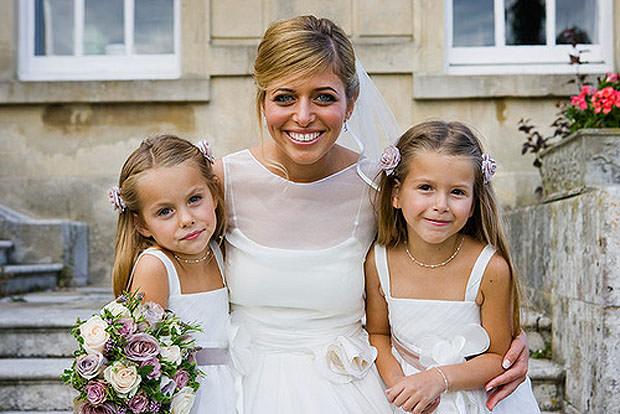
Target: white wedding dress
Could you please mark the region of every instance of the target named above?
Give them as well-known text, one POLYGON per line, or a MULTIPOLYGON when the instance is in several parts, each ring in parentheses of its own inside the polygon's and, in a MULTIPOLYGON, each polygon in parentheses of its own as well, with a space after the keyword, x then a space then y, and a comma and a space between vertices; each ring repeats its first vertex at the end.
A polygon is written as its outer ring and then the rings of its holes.
POLYGON ((392 413, 374 363, 376 351, 369 343, 361 322, 364 314, 364 259, 375 232, 374 216, 370 203, 369 188, 358 175, 354 165, 323 179, 309 183, 293 183, 274 174, 256 160, 248 149, 224 157, 225 194, 230 226, 226 239, 226 271, 232 309, 232 325, 231 354, 234 362, 243 375, 244 414, 373 414, 392 413))

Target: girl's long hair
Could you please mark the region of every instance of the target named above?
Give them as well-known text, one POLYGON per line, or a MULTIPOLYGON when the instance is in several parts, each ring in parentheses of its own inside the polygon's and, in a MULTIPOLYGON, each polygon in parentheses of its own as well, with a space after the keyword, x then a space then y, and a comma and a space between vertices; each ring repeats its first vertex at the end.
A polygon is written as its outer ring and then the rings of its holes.
POLYGON ((159 167, 172 167, 187 161, 193 161, 205 179, 216 204, 216 214, 217 224, 212 237, 220 242, 226 230, 226 218, 223 193, 210 163, 203 155, 199 149, 190 142, 173 135, 159 135, 144 140, 137 149, 132 152, 123 165, 118 184, 126 209, 119 213, 115 242, 115 253, 112 273, 113 287, 115 295, 119 295, 123 290, 128 289, 128 285, 134 264, 140 253, 147 248, 154 245, 154 241, 141 235, 137 230, 137 220, 141 213, 141 207, 137 184, 141 176, 148 170, 159 167))
POLYGON ((452 156, 468 156, 474 165, 475 180, 474 185, 474 211, 461 232, 483 243, 492 245, 508 264, 511 274, 513 305, 513 335, 518 335, 521 329, 520 318, 520 292, 517 274, 510 252, 508 242, 491 183, 485 184, 482 172, 482 146, 480 141, 470 128, 459 122, 429 121, 414 125, 400 137, 396 145, 401 155, 401 160, 391 176, 381 172, 378 177, 380 190, 375 195, 374 203, 377 214, 378 235, 377 243, 391 247, 408 241, 407 224, 401 210, 393 207, 392 198, 397 183, 403 183, 409 169, 410 164, 416 154, 425 151, 431 151, 452 156))

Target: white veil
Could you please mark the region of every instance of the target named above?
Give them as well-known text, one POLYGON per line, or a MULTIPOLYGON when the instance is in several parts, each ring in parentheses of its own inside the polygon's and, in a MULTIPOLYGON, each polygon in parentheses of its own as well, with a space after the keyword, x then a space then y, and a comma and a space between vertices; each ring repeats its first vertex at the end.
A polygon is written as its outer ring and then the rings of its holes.
POLYGON ((394 143, 400 135, 400 129, 392 112, 379 91, 365 70, 359 59, 356 59, 356 71, 360 85, 360 92, 351 117, 346 123, 346 129, 341 135, 338 142, 345 146, 360 151, 360 161, 357 166, 358 173, 362 179, 375 189, 378 187, 374 181, 378 168, 378 163, 382 150, 380 142, 394 143))

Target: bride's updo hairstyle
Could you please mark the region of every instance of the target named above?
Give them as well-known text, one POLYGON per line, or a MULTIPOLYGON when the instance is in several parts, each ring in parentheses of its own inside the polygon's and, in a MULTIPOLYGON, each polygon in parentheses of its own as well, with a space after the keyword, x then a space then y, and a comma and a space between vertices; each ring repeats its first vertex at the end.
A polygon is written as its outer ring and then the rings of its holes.
POLYGON ((259 45, 255 62, 253 76, 257 87, 256 104, 259 125, 262 125, 262 119, 263 105, 267 88, 272 88, 282 82, 288 82, 311 76, 329 69, 341 80, 344 86, 347 98, 351 103, 357 99, 359 92, 359 83, 355 67, 355 55, 353 46, 343 30, 329 19, 312 16, 298 16, 293 18, 272 23, 265 32, 259 45))

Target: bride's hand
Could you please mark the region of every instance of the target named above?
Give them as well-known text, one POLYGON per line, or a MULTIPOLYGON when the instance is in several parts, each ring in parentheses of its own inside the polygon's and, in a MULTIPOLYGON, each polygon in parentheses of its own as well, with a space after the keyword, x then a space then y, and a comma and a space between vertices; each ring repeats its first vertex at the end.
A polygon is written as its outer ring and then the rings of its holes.
POLYGON ((514 392, 519 385, 526 379, 528 369, 529 353, 526 334, 523 331, 519 336, 512 341, 510 348, 504 357, 503 367, 507 370, 502 374, 489 381, 484 387, 489 393, 486 404, 488 409, 492 410, 499 402, 514 392))

